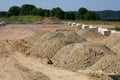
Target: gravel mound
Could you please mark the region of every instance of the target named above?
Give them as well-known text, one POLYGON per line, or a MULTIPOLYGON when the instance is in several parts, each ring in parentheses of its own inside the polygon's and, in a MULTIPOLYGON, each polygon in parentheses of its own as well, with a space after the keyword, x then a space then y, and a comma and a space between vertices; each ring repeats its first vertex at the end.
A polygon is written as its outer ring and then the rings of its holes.
MULTIPOLYGON (((63 38, 55 38, 45 41, 44 42, 34 46, 25 53, 25 54, 38 57, 51 59, 57 52, 59 50, 65 46, 71 44, 72 44, 76 42, 72 40, 73 39, 63 38)), ((77 42, 84 42, 84 39, 81 39, 81 41, 79 40, 80 41, 75 41, 77 42)))
POLYGON ((88 40, 92 41, 99 40, 99 41, 104 39, 105 36, 93 30, 89 29, 84 29, 77 31, 78 35, 79 35, 88 40))
POLYGON ((119 33, 116 33, 112 34, 102 42, 107 45, 107 46, 111 48, 111 50, 112 50, 117 53, 120 54, 120 34, 119 33))
POLYGON ((104 56, 107 55, 112 55, 116 54, 114 53, 107 47, 103 44, 99 43, 91 43, 85 42, 87 43, 78 43, 69 45, 63 48, 58 52, 57 52, 55 56, 51 59, 54 65, 54 66, 63 68, 73 70, 79 70, 79 69, 83 70, 89 68, 91 66, 104 56))
POLYGON ((114 55, 108 55, 101 58, 101 59, 88 69, 93 70, 101 70, 105 72, 105 73, 112 74, 120 74, 120 56, 116 55, 112 56, 114 55))

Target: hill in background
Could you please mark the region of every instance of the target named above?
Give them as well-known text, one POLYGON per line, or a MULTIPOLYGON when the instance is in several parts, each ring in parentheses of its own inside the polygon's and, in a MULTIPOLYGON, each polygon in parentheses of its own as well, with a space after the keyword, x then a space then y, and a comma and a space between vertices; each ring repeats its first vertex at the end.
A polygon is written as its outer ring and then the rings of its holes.
POLYGON ((120 11, 115 11, 109 10, 106 10, 102 11, 93 11, 101 17, 99 18, 106 19, 116 19, 120 17, 120 11))

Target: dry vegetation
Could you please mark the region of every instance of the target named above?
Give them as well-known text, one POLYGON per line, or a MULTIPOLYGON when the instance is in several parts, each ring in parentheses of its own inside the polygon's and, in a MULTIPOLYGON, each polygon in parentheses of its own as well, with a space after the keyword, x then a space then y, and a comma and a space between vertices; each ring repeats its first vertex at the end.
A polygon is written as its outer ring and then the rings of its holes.
POLYGON ((90 30, 80 30, 80 29, 64 25, 46 25, 48 24, 42 25, 14 25, 10 24, 12 25, 7 25, 4 27, 0 28, 0 80, 113 80, 109 75, 119 76, 120 74, 120 41, 120 34, 113 34, 107 37, 105 37, 102 35, 94 31, 90 30))

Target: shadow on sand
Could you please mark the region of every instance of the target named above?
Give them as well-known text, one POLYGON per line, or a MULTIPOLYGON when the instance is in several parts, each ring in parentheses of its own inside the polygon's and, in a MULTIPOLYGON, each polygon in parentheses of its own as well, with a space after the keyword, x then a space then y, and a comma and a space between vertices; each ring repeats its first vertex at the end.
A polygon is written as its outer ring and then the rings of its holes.
POLYGON ((114 80, 120 80, 120 75, 107 75, 109 76, 114 80))

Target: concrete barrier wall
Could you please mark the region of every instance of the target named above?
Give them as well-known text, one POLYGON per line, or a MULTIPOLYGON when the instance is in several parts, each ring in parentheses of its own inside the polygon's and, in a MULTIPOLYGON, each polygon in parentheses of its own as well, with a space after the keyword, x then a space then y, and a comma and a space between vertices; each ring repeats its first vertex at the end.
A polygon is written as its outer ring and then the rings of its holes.
POLYGON ((82 27, 82 29, 89 29, 89 25, 87 25, 83 24, 82 27))
POLYGON ((68 22, 67 25, 71 26, 72 22, 68 22))
POLYGON ((76 26, 76 23, 73 23, 70 25, 75 26, 76 26))
POLYGON ((76 27, 82 27, 82 24, 78 24, 77 22, 76 27))
POLYGON ((104 36, 108 36, 111 35, 111 31, 104 31, 103 34, 104 36))
POLYGON ((0 27, 5 26, 6 23, 4 22, 0 22, 0 27))
POLYGON ((120 33, 120 32, 114 30, 110 30, 106 28, 98 27, 95 26, 82 24, 76 23, 72 22, 74 23, 70 22, 68 22, 67 25, 75 26, 80 28, 81 29, 91 29, 102 34, 103 35, 108 36, 113 33, 120 33))

